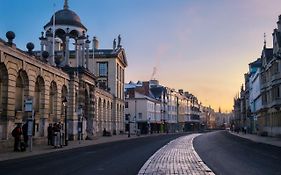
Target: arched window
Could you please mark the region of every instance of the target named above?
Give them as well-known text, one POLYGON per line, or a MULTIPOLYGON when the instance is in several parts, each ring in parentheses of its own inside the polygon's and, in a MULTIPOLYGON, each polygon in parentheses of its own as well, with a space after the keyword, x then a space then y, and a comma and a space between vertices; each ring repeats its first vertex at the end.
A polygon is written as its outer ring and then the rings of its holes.
POLYGON ((101 120, 101 98, 99 98, 98 101, 98 108, 97 109, 98 113, 97 114, 98 120, 101 120))
POLYGON ((65 115, 65 112, 64 107, 62 102, 66 97, 67 99, 67 87, 64 85, 63 84, 61 95, 61 114, 64 115, 65 115))
POLYGON ((34 110, 36 113, 40 111, 41 108, 44 108, 44 102, 45 86, 44 79, 40 76, 38 76, 35 83, 34 99, 33 104, 34 102, 34 110))
POLYGON ((57 105, 56 107, 57 95, 57 86, 55 82, 53 81, 52 81, 50 86, 49 101, 49 110, 50 114, 56 114, 56 109, 57 105))
POLYGON ((85 90, 85 106, 84 117, 87 118, 88 118, 89 110, 89 94, 87 90, 85 90))
POLYGON ((7 109, 7 104, 8 88, 8 72, 5 65, 1 63, 0 66, 0 114, 2 117, 6 115, 7 109))
POLYGON ((28 79, 27 75, 25 71, 20 70, 18 76, 16 80, 16 85, 15 102, 15 110, 18 111, 23 111, 24 105, 24 101, 28 96, 28 79))

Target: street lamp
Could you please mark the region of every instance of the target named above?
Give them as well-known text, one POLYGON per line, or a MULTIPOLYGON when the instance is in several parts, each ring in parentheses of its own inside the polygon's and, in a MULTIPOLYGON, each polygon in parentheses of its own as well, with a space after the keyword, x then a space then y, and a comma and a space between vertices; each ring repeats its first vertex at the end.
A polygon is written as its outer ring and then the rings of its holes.
POLYGON ((132 136, 131 135, 130 130, 131 121, 130 120, 130 114, 126 114, 127 116, 126 115, 128 122, 128 137, 132 136))
POLYGON ((79 116, 78 121, 78 132, 79 136, 78 134, 79 140, 79 145, 81 142, 83 133, 82 129, 83 131, 83 108, 81 104, 78 109, 78 118, 79 116))
POLYGON ((67 101, 66 96, 62 102, 65 109, 65 146, 69 145, 68 144, 68 140, 67 125, 67 101))

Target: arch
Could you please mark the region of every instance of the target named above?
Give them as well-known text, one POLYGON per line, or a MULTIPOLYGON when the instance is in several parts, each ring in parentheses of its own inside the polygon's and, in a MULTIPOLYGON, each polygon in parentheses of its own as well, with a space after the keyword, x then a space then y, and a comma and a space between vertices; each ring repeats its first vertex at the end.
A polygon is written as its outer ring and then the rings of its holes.
POLYGON ((85 97, 85 107, 84 116, 87 120, 88 117, 89 111, 89 94, 87 89, 85 89, 85 95, 84 93, 85 97))
POLYGON ((103 108, 103 112, 102 116, 103 114, 103 119, 104 123, 103 124, 103 128, 106 128, 107 126, 107 114, 106 101, 107 100, 103 99, 103 103, 102 110, 103 108))
POLYGON ((103 103, 103 108, 106 109, 106 100, 104 98, 103 103))
POLYGON ((26 71, 25 71, 21 69, 18 73, 18 75, 16 81, 15 101, 15 110, 18 111, 23 111, 24 105, 24 100, 29 97, 29 82, 28 77, 26 71))
POLYGON ((55 81, 52 81, 50 85, 49 98, 49 110, 50 114, 52 114, 56 115, 57 109, 57 85, 55 81))
POLYGON ((36 79, 35 85, 34 96, 34 110, 37 114, 39 112, 40 114, 40 109, 43 109, 44 107, 45 91, 45 82, 42 76, 38 76, 36 79))
POLYGON ((66 33, 63 29, 59 28, 57 30, 56 28, 55 35, 55 36, 59 38, 63 41, 65 41, 65 35, 66 33))
POLYGON ((64 85, 62 86, 61 95, 61 114, 64 115, 65 115, 65 112, 64 107, 62 101, 66 98, 67 98, 68 91, 66 85, 64 85))
POLYGON ((8 71, 5 65, 6 64, 0 63, 0 120, 2 119, 6 119, 7 117, 7 111, 8 95, 8 71))
POLYGON ((98 102, 98 106, 100 109, 101 105, 101 98, 99 98, 98 102))
POLYGON ((101 131, 102 131, 102 101, 100 97, 99 96, 98 103, 98 112, 97 116, 98 120, 98 130, 101 131))
POLYGON ((79 36, 79 32, 77 30, 73 30, 68 34, 70 34, 70 38, 77 38, 79 36))

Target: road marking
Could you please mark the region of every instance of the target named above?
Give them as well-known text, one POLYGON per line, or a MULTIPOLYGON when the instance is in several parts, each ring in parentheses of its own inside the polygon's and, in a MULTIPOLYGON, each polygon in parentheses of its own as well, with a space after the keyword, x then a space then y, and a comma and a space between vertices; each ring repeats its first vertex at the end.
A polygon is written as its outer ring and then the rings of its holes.
POLYGON ((194 149, 193 144, 193 139, 201 134, 190 134, 192 135, 183 136, 171 141, 160 149, 150 157, 142 167, 138 174, 139 175, 159 175, 157 174, 166 175, 171 174, 176 175, 174 174, 183 175, 187 174, 210 175, 214 175, 211 169, 206 166, 206 165, 201 159, 194 149))

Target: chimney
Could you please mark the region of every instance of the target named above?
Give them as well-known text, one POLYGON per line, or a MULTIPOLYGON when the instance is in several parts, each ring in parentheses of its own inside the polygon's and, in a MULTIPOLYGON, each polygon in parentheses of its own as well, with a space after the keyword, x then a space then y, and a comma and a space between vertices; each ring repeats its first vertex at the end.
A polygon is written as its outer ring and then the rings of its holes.
POLYGON ((99 42, 96 36, 94 36, 93 39, 93 50, 95 50, 99 48, 99 42))
POLYGON ((143 86, 144 94, 147 96, 149 96, 149 82, 147 81, 145 82, 143 82, 143 86))
POLYGON ((183 89, 179 89, 178 91, 182 96, 183 92, 183 89))

